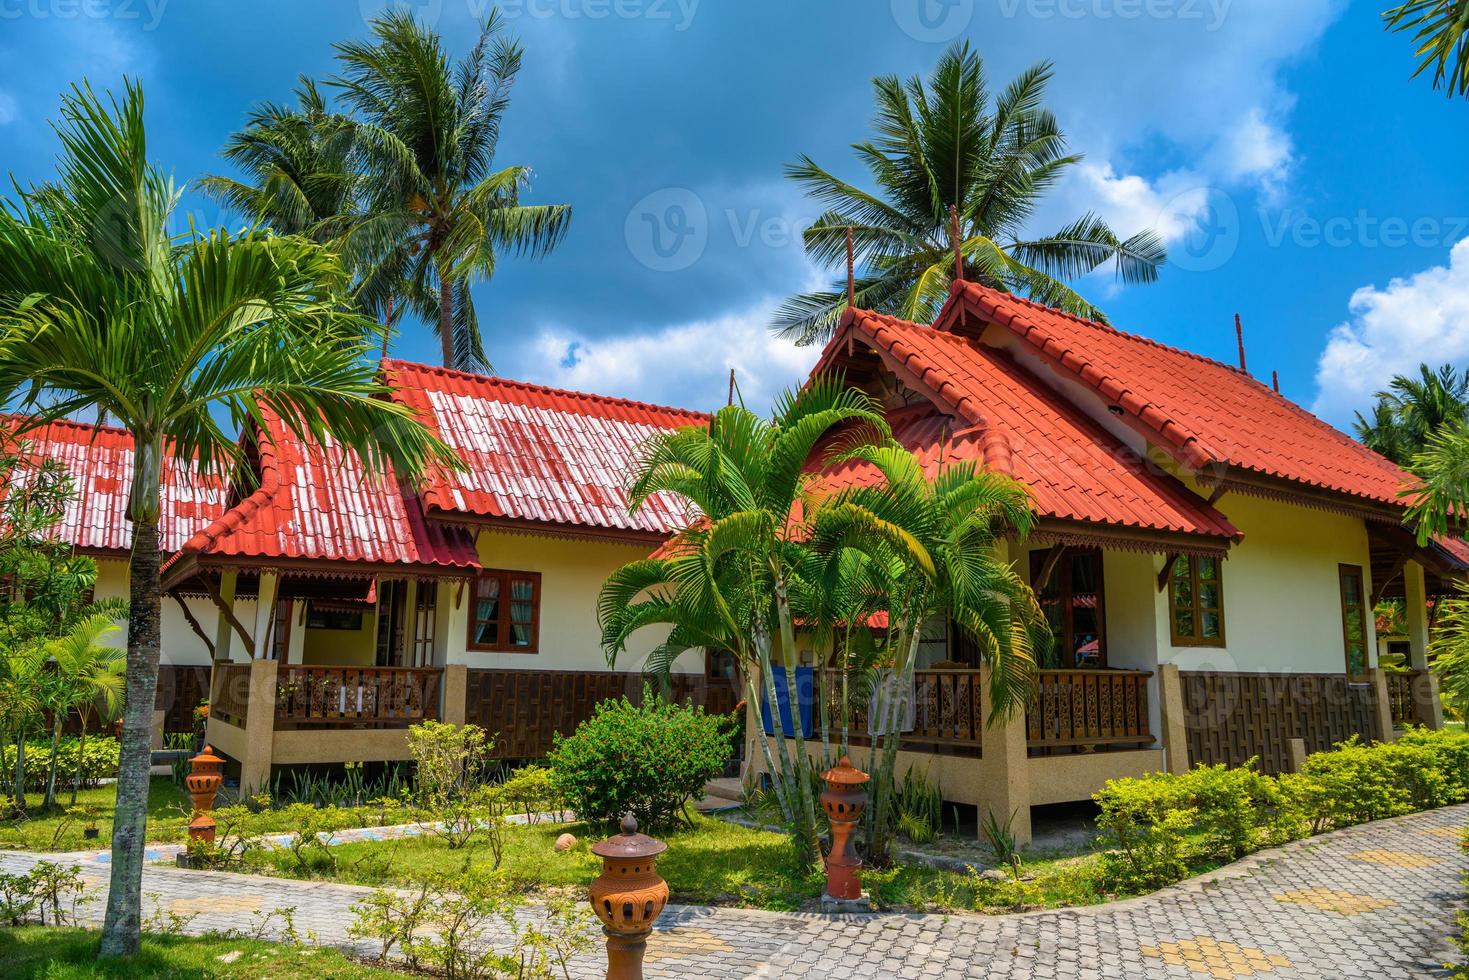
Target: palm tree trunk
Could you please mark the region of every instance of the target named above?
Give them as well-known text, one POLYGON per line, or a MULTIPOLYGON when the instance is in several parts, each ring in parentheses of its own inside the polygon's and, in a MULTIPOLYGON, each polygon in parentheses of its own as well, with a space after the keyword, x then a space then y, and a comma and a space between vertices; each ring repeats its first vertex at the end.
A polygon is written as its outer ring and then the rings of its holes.
MULTIPOLYGON (((152 519, 135 520, 130 565, 130 608, 126 662, 125 705, 119 761, 113 835, 110 885, 100 952, 103 957, 136 955, 140 942, 141 876, 144 852, 151 757, 150 744, 160 651, 160 560, 157 524, 159 483, 152 484, 152 507, 144 510, 152 519)), ((147 447, 160 454, 162 447, 147 447)))
POLYGON ((453 284, 446 274, 447 270, 441 266, 439 280, 439 330, 443 363, 444 368, 457 368, 454 353, 455 349, 453 331, 453 284))
POLYGON ((16 809, 19 814, 24 814, 26 810, 25 779, 25 767, 24 760, 26 740, 24 727, 17 732, 16 739, 16 757, 14 775, 13 793, 16 801, 16 809))
POLYGON ((801 810, 798 825, 799 831, 808 835, 814 856, 819 856, 820 851, 816 844, 817 830, 816 802, 808 772, 810 764, 800 713, 799 690, 797 680, 797 648, 795 640, 794 623, 784 578, 777 577, 775 581, 775 596, 780 625, 788 692, 792 707, 792 726, 795 730, 798 800, 801 810))
POLYGON ((78 759, 73 775, 70 800, 70 806, 76 806, 79 788, 84 765, 85 753, 85 746, 88 723, 86 713, 82 712, 78 749, 78 759))
POLYGON ((44 798, 43 807, 52 807, 56 802, 55 790, 58 765, 59 740, 62 727, 62 716, 58 713, 53 722, 48 771, 47 784, 44 798))

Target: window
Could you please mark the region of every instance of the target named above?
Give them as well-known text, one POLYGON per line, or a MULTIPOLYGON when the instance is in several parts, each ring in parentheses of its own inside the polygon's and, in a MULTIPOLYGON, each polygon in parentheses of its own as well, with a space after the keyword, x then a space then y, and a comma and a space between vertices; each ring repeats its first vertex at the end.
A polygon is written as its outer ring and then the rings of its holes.
POLYGON ((1048 659, 1039 666, 1050 669, 1103 668, 1107 663, 1104 611, 1104 596, 1101 552, 1095 549, 1067 548, 1054 563, 1046 583, 1036 582, 1047 564, 1050 552, 1038 551, 1031 554, 1031 574, 1042 609, 1051 627, 1055 641, 1048 659))
POLYGON ((1339 569, 1347 676, 1354 678, 1366 677, 1369 668, 1368 657, 1367 608, 1364 596, 1364 578, 1361 566, 1341 565, 1339 569))
POLYGON ((511 571, 482 571, 475 584, 475 601, 471 614, 468 647, 475 650, 526 653, 538 653, 539 602, 541 581, 539 573, 511 571))
POLYGON ((1169 588, 1172 643, 1184 646, 1225 646, 1225 638, 1222 587, 1222 564, 1218 558, 1180 555, 1173 559, 1169 588))
POLYGON ((361 631, 363 624, 363 612, 320 607, 315 601, 308 603, 306 625, 307 629, 326 630, 361 631))

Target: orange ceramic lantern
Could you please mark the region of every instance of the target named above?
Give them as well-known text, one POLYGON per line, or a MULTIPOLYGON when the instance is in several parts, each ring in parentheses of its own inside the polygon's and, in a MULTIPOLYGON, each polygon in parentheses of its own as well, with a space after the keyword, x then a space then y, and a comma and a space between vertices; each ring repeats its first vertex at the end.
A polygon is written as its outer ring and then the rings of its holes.
POLYGON ((216 828, 215 821, 207 813, 213 809, 216 794, 223 782, 224 759, 214 754, 210 746, 205 745, 202 751, 190 760, 191 770, 184 781, 192 800, 194 816, 187 828, 190 839, 214 841, 216 828))
POLYGON ((607 980, 642 980, 646 941, 668 901, 669 891, 667 884, 656 872, 656 857, 667 849, 667 844, 637 832, 636 821, 630 812, 622 821, 622 833, 592 846, 590 851, 603 859, 603 872, 589 887, 589 898, 607 937, 608 963, 607 980))
POLYGON ((827 878, 827 894, 830 898, 847 901, 860 899, 862 894, 860 882, 857 875, 863 863, 856 853, 854 835, 867 801, 863 787, 870 779, 867 774, 853 767, 849 758, 843 757, 837 766, 822 776, 828 787, 821 795, 821 801, 831 825, 831 848, 826 860, 827 878))

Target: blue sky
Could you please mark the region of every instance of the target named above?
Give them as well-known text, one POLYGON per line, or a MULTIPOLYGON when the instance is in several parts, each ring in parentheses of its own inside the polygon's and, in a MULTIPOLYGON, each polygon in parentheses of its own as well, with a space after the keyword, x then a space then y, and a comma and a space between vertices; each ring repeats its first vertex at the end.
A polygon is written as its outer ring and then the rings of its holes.
MULTIPOLYGON (((1393 374, 1427 360, 1469 360, 1469 243, 1469 189, 1463 179, 1469 103, 1448 100, 1411 76, 1409 44, 1380 30, 1380 0, 777 0, 513 0, 502 8, 528 49, 499 158, 536 169, 530 200, 573 204, 572 232, 561 250, 540 263, 508 261, 476 294, 490 355, 503 375, 700 408, 722 403, 731 366, 749 402, 764 405, 778 389, 801 379, 816 353, 769 337, 769 313, 786 296, 831 278, 803 257, 798 232, 815 210, 780 173, 802 151, 845 176, 861 179, 847 145, 868 135, 872 74, 927 72, 947 44, 966 37, 984 54, 994 87, 1041 58, 1057 64, 1049 101, 1085 162, 1049 200, 1034 229, 1042 234, 1089 208, 1107 216, 1122 234, 1153 226, 1169 239, 1175 259, 1155 286, 1122 289, 1106 274, 1080 282, 1121 327, 1233 361, 1233 313, 1244 315, 1250 368, 1265 380, 1278 369, 1285 393, 1341 425, 1393 374)), ((124 73, 143 79, 148 97, 151 151, 182 182, 225 169, 217 150, 255 101, 288 98, 298 74, 330 75, 332 41, 363 35, 381 0, 252 0, 250 4, 181 0, 0 0, 0 167, 23 181, 45 178, 56 148, 46 124, 65 85, 86 76, 98 87, 115 86, 124 73)), ((463 50, 489 0, 425 0, 411 4, 463 50)), ((431 362, 438 347, 426 331, 409 329, 396 353, 431 362)), ((188 213, 201 225, 238 222, 193 194, 188 213)))

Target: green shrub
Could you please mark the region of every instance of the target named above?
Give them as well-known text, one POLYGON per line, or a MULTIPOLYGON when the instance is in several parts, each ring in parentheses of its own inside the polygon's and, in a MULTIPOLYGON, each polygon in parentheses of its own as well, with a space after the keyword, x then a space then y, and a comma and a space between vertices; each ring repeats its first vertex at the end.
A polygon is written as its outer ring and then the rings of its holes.
POLYGON ((409 750, 415 766, 415 790, 420 803, 431 808, 439 808, 467 798, 471 789, 480 782, 489 759, 492 741, 484 730, 474 725, 459 726, 430 720, 411 726, 408 730, 409 750))
POLYGON ((926 772, 920 773, 914 768, 910 767, 896 784, 893 800, 898 832, 915 844, 931 843, 939 837, 942 829, 942 794, 939 786, 926 772))
POLYGON ((1164 772, 1147 777, 1110 780, 1095 798, 1101 808, 1097 823, 1109 847, 1102 860, 1102 872, 1107 881, 1126 890, 1154 888, 1180 879, 1187 873, 1186 835, 1194 829, 1197 813, 1179 786, 1181 778, 1164 772))
MULTIPOLYGON (((86 740, 85 755, 82 771, 82 787, 87 788, 96 786, 101 779, 116 777, 119 754, 119 743, 114 737, 89 736, 86 740)), ((41 792, 45 788, 50 761, 49 739, 29 741, 26 746, 25 759, 25 781, 27 791, 41 792)), ((76 738, 62 738, 58 744, 58 756, 57 781, 58 787, 69 788, 76 769, 80 740, 76 738)), ((4 750, 3 772, 10 775, 14 772, 16 747, 9 743, 4 750)))
POLYGON ((499 785, 498 790, 507 807, 516 812, 525 814, 528 820, 536 813, 551 813, 559 816, 569 807, 556 781, 554 772, 549 768, 537 765, 526 765, 511 772, 499 785))
POLYGON ((730 753, 728 737, 729 718, 704 714, 703 709, 670 704, 647 689, 642 707, 633 706, 625 697, 598 704, 593 715, 568 737, 557 735, 549 759, 557 787, 582 819, 610 824, 631 811, 644 829, 669 828, 690 798, 701 793, 706 782, 721 773, 730 753))

